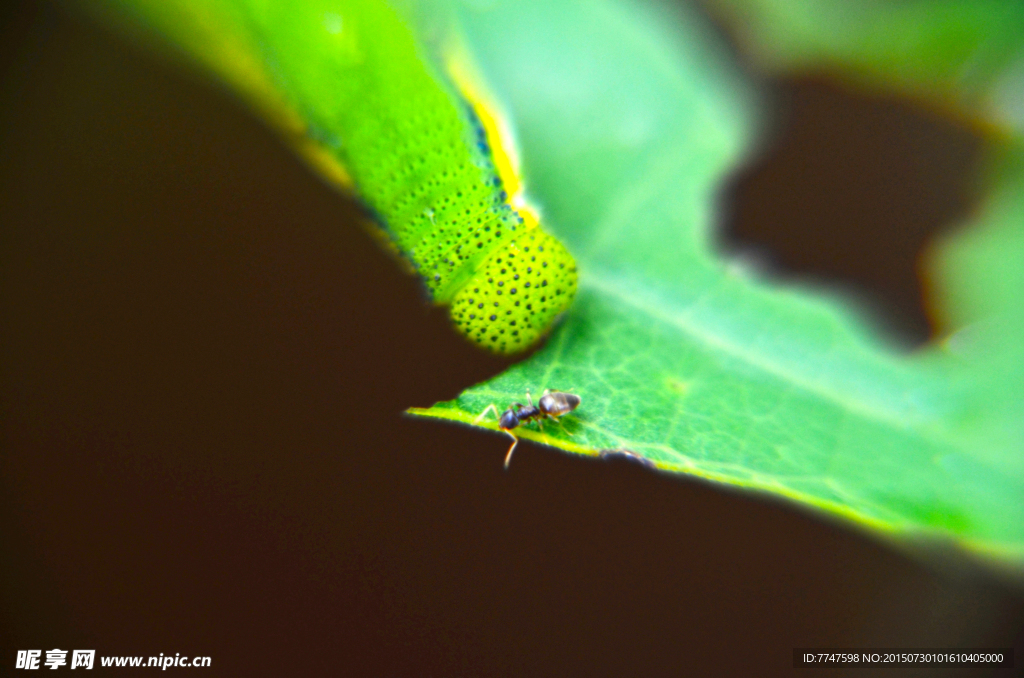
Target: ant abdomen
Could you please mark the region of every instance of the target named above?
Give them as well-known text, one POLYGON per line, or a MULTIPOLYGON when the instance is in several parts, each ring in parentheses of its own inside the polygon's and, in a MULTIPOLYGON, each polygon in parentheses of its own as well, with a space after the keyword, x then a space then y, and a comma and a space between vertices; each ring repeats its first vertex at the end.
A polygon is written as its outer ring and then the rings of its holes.
POLYGON ((567 393, 556 391, 546 391, 539 401, 538 406, 541 412, 546 416, 554 418, 565 414, 576 409, 579 405, 581 401, 580 397, 574 394, 567 393))

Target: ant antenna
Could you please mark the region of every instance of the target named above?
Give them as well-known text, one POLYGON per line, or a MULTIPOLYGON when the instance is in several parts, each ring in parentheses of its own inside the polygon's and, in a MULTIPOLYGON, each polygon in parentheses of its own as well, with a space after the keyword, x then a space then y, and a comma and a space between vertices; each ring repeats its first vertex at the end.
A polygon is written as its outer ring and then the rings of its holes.
POLYGON ((506 457, 504 461, 504 468, 506 471, 509 467, 513 452, 518 443, 519 439, 509 431, 504 431, 514 440, 508 451, 506 457))

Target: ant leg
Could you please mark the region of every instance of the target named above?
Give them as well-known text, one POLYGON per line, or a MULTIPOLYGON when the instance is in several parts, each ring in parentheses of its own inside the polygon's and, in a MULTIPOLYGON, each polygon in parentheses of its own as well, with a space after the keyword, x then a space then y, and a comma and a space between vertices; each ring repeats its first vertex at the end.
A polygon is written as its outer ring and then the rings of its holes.
POLYGON ((506 434, 510 436, 514 440, 508 451, 506 457, 504 461, 504 467, 506 470, 508 469, 513 452, 517 444, 519 439, 513 434, 509 431, 505 430, 506 434))
POLYGON ((559 418, 548 415, 561 429, 565 434, 571 437, 574 435, 567 429, 559 418))
POLYGON ((495 405, 492 403, 474 419, 473 424, 477 423, 483 419, 489 411, 494 411, 495 417, 500 419, 495 405))

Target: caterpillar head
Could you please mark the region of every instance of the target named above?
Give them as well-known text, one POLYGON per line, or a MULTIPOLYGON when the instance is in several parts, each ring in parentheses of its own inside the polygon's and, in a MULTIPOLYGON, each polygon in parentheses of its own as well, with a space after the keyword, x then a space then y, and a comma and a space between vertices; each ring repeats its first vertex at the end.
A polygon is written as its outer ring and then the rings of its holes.
POLYGON ((559 241, 539 228, 535 228, 493 251, 469 281, 452 299, 450 313, 455 326, 473 342, 495 353, 512 354, 527 349, 546 333, 557 316, 569 306, 576 292, 577 272, 575 261, 559 241))

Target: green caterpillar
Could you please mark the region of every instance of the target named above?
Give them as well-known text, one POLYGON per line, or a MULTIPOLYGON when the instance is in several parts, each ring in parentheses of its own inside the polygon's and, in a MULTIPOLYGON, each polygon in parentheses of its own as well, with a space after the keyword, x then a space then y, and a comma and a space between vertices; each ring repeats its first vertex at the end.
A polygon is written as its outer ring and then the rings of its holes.
POLYGON ((121 0, 245 93, 293 138, 294 143, 324 174, 356 192, 391 245, 422 278, 433 302, 448 305, 455 326, 475 343, 497 353, 508 354, 527 349, 541 337, 572 301, 577 285, 576 263, 560 242, 541 228, 534 213, 518 198, 518 183, 493 114, 449 67, 438 73, 423 56, 411 31, 396 11, 380 0, 205 0, 121 0), (225 32, 225 26, 239 26, 235 33, 225 32))

